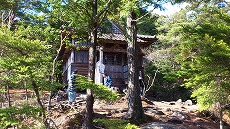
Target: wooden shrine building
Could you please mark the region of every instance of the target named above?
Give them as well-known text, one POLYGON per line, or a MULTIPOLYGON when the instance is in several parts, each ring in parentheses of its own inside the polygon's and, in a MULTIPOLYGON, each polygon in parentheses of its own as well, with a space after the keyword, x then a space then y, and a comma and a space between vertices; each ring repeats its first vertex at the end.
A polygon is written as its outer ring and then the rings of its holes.
MULTIPOLYGON (((103 27, 99 28, 98 31, 100 34, 98 34, 98 41, 96 61, 95 78, 95 83, 102 83, 102 72, 107 73, 111 77, 113 81, 112 85, 123 89, 126 85, 128 71, 127 62, 127 53, 126 51, 127 47, 127 43, 123 31, 116 25, 112 22, 108 20, 107 29, 110 28, 106 33, 101 33, 103 28, 103 27)), ((77 39, 72 39, 72 44, 81 48, 80 50, 74 50, 66 49, 64 44, 62 48, 60 56, 62 57, 63 63, 63 81, 66 85, 68 81, 73 70, 77 70, 79 74, 87 76, 88 74, 88 61, 89 55, 88 50, 89 42, 76 43, 77 39), (85 46, 87 47, 80 47, 85 46)), ((138 55, 138 70, 143 72, 143 58, 144 54, 142 51, 143 48, 147 47, 157 40, 156 36, 139 35, 137 40, 140 48, 138 55)))

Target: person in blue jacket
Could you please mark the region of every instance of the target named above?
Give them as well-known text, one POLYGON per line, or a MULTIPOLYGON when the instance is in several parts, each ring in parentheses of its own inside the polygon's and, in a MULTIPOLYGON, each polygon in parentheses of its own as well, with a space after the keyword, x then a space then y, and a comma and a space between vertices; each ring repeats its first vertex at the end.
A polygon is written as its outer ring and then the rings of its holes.
POLYGON ((68 88, 68 96, 69 102, 71 105, 74 101, 75 103, 76 95, 76 90, 75 85, 77 84, 76 79, 77 70, 73 71, 73 72, 69 81, 68 88))
POLYGON ((104 81, 104 85, 110 88, 112 85, 112 78, 108 75, 105 73, 103 75, 104 81))

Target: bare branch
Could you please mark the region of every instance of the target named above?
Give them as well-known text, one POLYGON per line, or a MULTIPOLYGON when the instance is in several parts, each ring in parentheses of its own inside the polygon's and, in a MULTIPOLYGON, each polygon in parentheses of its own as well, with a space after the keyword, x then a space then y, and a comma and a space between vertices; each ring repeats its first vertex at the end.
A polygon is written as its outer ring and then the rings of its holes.
POLYGON ((109 5, 105 7, 96 15, 96 18, 98 18, 105 12, 107 12, 111 4, 112 0, 109 0, 106 5, 109 5))
POLYGON ((82 11, 85 11, 86 15, 92 20, 93 20, 93 18, 88 11, 88 9, 84 7, 79 5, 80 8, 84 10, 82 11))
MULTIPOLYGON (((143 18, 155 10, 157 7, 154 7, 152 10, 148 11, 149 12, 139 18, 138 18, 134 21, 137 21, 143 18)), ((161 0, 157 0, 156 3, 160 1, 161 0)))
POLYGON ((152 11, 156 9, 156 7, 154 7, 151 11, 147 11, 149 12, 139 18, 134 21, 138 21, 146 16, 152 12, 154 12, 152 11))
POLYGON ((103 16, 103 17, 98 23, 95 29, 98 29, 102 23, 103 23, 107 16, 108 11, 106 11, 103 16))
POLYGON ((61 43, 59 49, 57 50, 57 54, 53 61, 53 65, 52 74, 52 79, 51 81, 52 85, 54 81, 54 77, 56 66, 56 62, 59 56, 59 54, 63 45, 64 40, 70 35, 70 33, 68 34, 63 38, 61 33, 61 43))
POLYGON ((146 85, 142 82, 144 86, 143 94, 144 92, 143 96, 144 95, 150 90, 153 85, 155 81, 158 70, 159 69, 157 69, 154 75, 153 79, 150 79, 152 78, 148 75, 147 74, 148 80, 148 84, 146 85), (151 84, 150 86, 150 82, 151 80, 151 84))

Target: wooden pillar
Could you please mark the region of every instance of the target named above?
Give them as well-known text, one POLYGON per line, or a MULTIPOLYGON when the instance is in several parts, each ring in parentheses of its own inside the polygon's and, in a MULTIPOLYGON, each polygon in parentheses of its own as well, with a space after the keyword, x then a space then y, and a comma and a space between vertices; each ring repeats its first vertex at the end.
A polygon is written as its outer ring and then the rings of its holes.
POLYGON ((95 75, 95 83, 98 84, 102 84, 103 83, 103 79, 102 74, 103 74, 105 69, 105 65, 103 63, 103 47, 100 47, 99 50, 99 60, 96 64, 96 68, 95 73, 96 77, 95 75))

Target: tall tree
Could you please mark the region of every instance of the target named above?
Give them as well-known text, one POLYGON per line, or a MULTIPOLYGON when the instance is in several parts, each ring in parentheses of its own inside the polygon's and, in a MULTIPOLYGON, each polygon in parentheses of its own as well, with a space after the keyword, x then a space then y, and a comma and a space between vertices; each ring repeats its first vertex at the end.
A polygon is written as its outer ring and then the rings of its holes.
MULTIPOLYGON (((191 38, 184 38, 187 40, 180 45, 181 53, 181 58, 182 56, 184 61, 182 69, 187 74, 189 78, 185 82, 185 86, 193 89, 193 93, 192 96, 197 98, 198 103, 201 105, 200 109, 205 109, 209 107, 215 103, 219 103, 219 109, 220 117, 222 112, 225 108, 225 105, 229 105, 230 101, 229 97, 230 91, 229 87, 230 81, 229 77, 230 73, 230 66, 229 68, 230 56, 226 53, 230 53, 230 47, 229 36, 230 32, 228 28, 229 28, 230 24, 229 23, 230 17, 226 10, 211 7, 207 6, 197 10, 198 12, 194 14, 196 18, 193 20, 194 24, 189 26, 185 26, 185 35, 189 35, 191 38)), ((222 118, 219 119, 222 120, 222 118)))
MULTIPOLYGON (((200 105, 200 109, 203 110, 212 107, 213 104, 219 105, 217 108, 219 112, 220 120, 220 128, 223 128, 222 123, 222 112, 227 106, 228 108, 230 102, 229 97, 230 92, 229 85, 229 74, 230 70, 229 65, 230 58, 228 53, 229 53, 229 34, 230 33, 229 29, 229 14, 227 13, 228 9, 226 8, 218 9, 214 3, 207 4, 203 4, 202 6, 197 6, 186 12, 183 11, 180 15, 176 14, 171 20, 172 21, 176 16, 177 20, 180 16, 180 20, 175 22, 167 33, 168 37, 170 34, 176 34, 177 44, 174 44, 174 48, 172 49, 174 53, 174 59, 177 64, 177 69, 171 77, 184 80, 183 82, 185 87, 192 89, 192 97, 195 98, 200 105)), ((167 39, 174 40, 174 35, 167 39)))
POLYGON ((140 122, 144 120, 144 114, 141 101, 140 94, 140 87, 138 81, 139 72, 137 66, 137 53, 139 49, 139 47, 137 43, 137 22, 139 21, 148 14, 141 16, 137 19, 137 13, 139 13, 139 9, 143 7, 141 6, 160 5, 157 1, 151 1, 147 0, 141 1, 136 0, 133 0, 129 1, 122 1, 124 5, 123 7, 124 7, 121 13, 125 16, 127 16, 126 26, 127 36, 126 34, 128 46, 127 49, 128 69, 128 111, 126 115, 127 118, 131 120, 136 122, 140 122))
MULTIPOLYGON (((88 78, 93 81, 94 81, 95 75, 95 59, 96 55, 97 35, 97 29, 107 17, 110 14, 117 11, 114 11, 117 7, 119 1, 115 0, 103 1, 98 2, 97 0, 82 0, 78 1, 74 0, 68 0, 66 1, 53 1, 55 2, 52 6, 52 13, 51 18, 57 19, 58 17, 60 23, 73 28, 76 29, 76 33, 71 36, 75 36, 79 39, 83 39, 86 38, 90 41, 89 56, 89 65, 88 78), (75 12, 77 11, 78 13, 75 12)), ((93 128, 92 122, 93 118, 93 105, 94 101, 93 94, 91 89, 87 89, 86 112, 85 119, 83 127, 89 129, 93 128)))
MULTIPOLYGON (((89 66, 88 64, 89 69, 88 74, 88 78, 92 80, 94 83, 95 73, 95 63, 97 39, 97 26, 98 24, 96 20, 97 12, 97 0, 92 0, 92 4, 91 2, 92 8, 92 15, 91 17, 93 18, 91 22, 92 22, 92 26, 91 24, 92 30, 90 36, 90 40, 89 57, 89 66)), ((85 123, 83 127, 85 129, 92 129, 93 127, 93 107, 94 99, 93 94, 91 89, 87 89, 86 112, 85 119, 85 123)))
MULTIPOLYGON (((34 18, 34 13, 39 9, 40 5, 40 1, 24 1, 18 0, 16 1, 6 1, 0 6, 1 10, 1 23, 0 43, 1 41, 0 47, 4 49, 4 54, 0 57, 1 68, 6 72, 10 72, 13 79, 9 80, 11 84, 17 84, 26 81, 28 82, 29 89, 33 89, 36 95, 37 101, 42 110, 43 121, 46 126, 48 126, 46 117, 45 108, 41 101, 39 91, 41 89, 46 90, 50 90, 49 88, 53 87, 53 85, 49 85, 50 62, 52 56, 52 52, 49 46, 50 46, 49 41, 55 42, 52 37, 55 31, 48 27, 39 26, 40 24, 44 25, 44 21, 40 21, 39 17, 34 18)), ((6 74, 3 79, 9 78, 9 74, 6 74)))
MULTIPOLYGON (((30 83, 32 86, 31 88, 34 90, 37 98, 37 101, 41 108, 43 112, 43 118, 45 125, 46 123, 46 118, 45 109, 41 101, 39 93, 39 88, 43 88, 48 84, 47 80, 47 76, 49 72, 50 61, 51 57, 49 56, 49 52, 46 46, 46 42, 35 38, 36 32, 33 32, 34 28, 30 26, 29 25, 26 29, 24 26, 18 26, 18 29, 13 31, 10 30, 4 26, 0 26, 0 39, 1 45, 5 47, 6 53, 0 59, 1 69, 3 69, 6 71, 11 71, 12 75, 14 79, 11 83, 16 83, 22 81, 22 78, 26 78, 30 83)), ((40 33, 41 32, 45 30, 40 29, 40 33)), ((35 31, 39 31, 38 27, 35 31)))
POLYGON ((128 65, 128 70, 129 68, 128 75, 128 108, 127 117, 132 120, 136 121, 143 120, 144 116, 144 112, 143 112, 141 100, 140 95, 140 86, 138 86, 138 76, 137 59, 137 53, 139 49, 138 50, 137 43, 137 32, 136 17, 136 13, 133 11, 131 11, 127 18, 127 25, 128 43, 127 51, 128 65))

